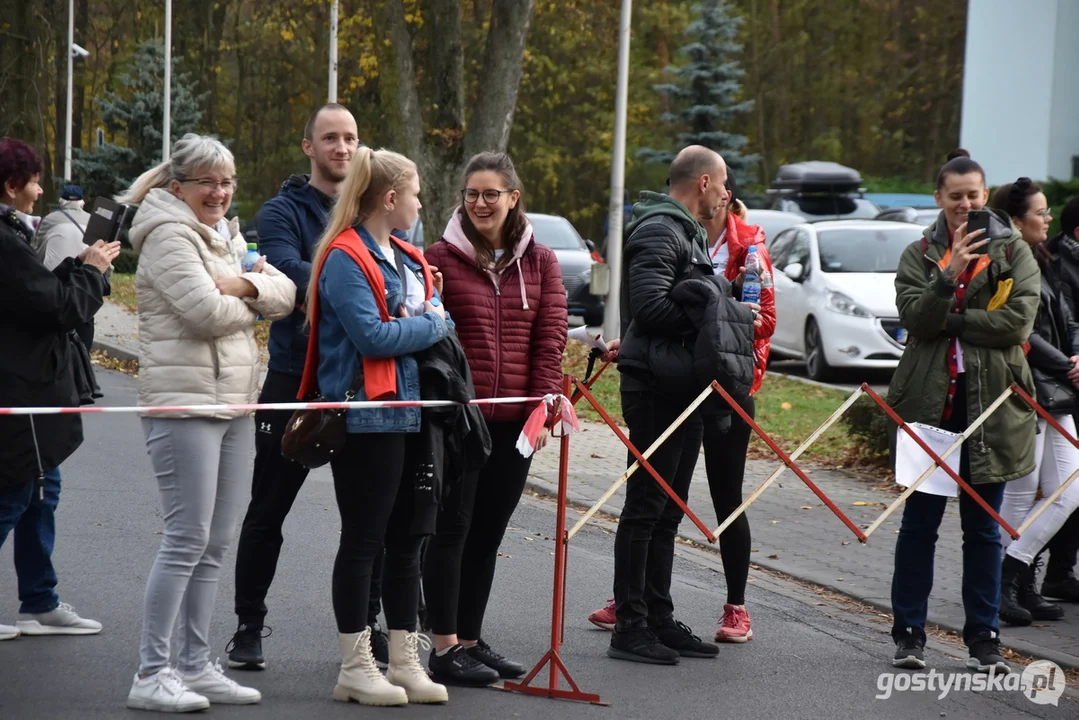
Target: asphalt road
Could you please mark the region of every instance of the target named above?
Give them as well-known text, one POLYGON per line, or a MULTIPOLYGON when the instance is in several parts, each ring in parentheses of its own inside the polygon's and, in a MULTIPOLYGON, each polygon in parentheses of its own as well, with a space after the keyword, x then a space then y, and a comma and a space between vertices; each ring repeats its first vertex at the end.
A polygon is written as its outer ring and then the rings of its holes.
MULTIPOLYGON (((270 667, 264 672, 232 675, 263 690, 263 703, 253 707, 213 706, 208 715, 233 718, 482 717, 495 719, 724 717, 739 718, 1073 718, 1079 716, 1079 703, 1066 696, 1058 707, 1034 704, 1022 694, 1003 691, 936 693, 895 692, 888 700, 877 699, 879 674, 892 672, 886 621, 825 598, 804 587, 754 572, 748 594, 757 638, 743 646, 723 646, 717 660, 685 660, 677 667, 640 666, 604 657, 607 635, 587 624, 585 616, 610 595, 612 538, 610 524, 587 529, 575 538, 570 552, 568 614, 563 658, 583 690, 599 693, 612 707, 581 705, 490 690, 452 689, 448 706, 385 710, 335 703, 330 698, 338 663, 329 587, 339 525, 328 474, 318 471, 303 490, 286 525, 286 545, 269 601, 273 636, 264 643, 270 667)), ((161 516, 138 419, 129 415, 100 415, 86 420, 86 444, 65 466, 55 559, 62 598, 87 616, 102 620, 106 631, 95 637, 22 638, 0 644, 0 719, 140 717, 123 706, 136 665, 144 583, 160 538, 161 516)), ((549 501, 530 497, 520 504, 505 542, 484 636, 497 648, 529 664, 539 659, 548 645, 554 509, 549 501)), ((681 620, 710 636, 723 600, 723 579, 717 555, 680 546, 673 591, 681 620)), ((233 555, 230 551, 210 635, 221 658, 235 622, 231 612, 233 555)), ((9 541, 0 553, 0 617, 12 622, 18 607, 9 541)), ((108 405, 134 403, 134 380, 114 372, 98 371, 108 405)), ((929 666, 944 672, 964 672, 958 650, 933 643, 928 653, 929 666)))

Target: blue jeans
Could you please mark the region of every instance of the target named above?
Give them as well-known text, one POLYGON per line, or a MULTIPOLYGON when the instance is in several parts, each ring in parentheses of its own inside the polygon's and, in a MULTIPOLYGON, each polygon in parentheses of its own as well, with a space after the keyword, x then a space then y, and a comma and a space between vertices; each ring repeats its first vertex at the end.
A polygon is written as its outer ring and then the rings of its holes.
POLYGON ((38 498, 38 486, 36 482, 28 483, 18 490, 0 496, 0 547, 14 529, 14 560, 18 581, 19 598, 21 602, 20 614, 39 614, 51 611, 60 604, 55 590, 57 579, 51 558, 55 542, 55 511, 58 505, 61 483, 60 470, 56 468, 45 473, 43 500, 38 498))
MULTIPOLYGON (((896 641, 909 632, 924 639, 929 595, 933 584, 934 556, 938 530, 945 510, 947 498, 916 491, 906 502, 895 552, 895 565, 891 595, 894 620, 892 635, 896 641)), ((962 595, 966 618, 963 633, 964 641, 969 645, 975 638, 996 635, 999 628, 998 618, 1002 553, 999 525, 965 492, 961 491, 959 501, 963 542, 962 595)), ((971 486, 991 507, 999 513, 1006 483, 992 483, 971 486)))

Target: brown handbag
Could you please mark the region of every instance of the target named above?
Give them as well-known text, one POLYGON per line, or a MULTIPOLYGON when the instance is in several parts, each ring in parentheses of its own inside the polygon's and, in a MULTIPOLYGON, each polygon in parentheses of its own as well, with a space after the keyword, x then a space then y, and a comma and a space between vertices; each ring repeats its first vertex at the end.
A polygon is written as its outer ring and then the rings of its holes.
MULTIPOLYGON (((282 456, 312 470, 325 465, 344 447, 347 434, 346 410, 301 409, 294 412, 289 421, 282 439, 281 448, 282 456)), ((346 394, 344 402, 351 402, 355 397, 357 384, 360 380, 361 371, 346 394)), ((312 402, 325 402, 321 395, 316 395, 308 401, 312 402)))

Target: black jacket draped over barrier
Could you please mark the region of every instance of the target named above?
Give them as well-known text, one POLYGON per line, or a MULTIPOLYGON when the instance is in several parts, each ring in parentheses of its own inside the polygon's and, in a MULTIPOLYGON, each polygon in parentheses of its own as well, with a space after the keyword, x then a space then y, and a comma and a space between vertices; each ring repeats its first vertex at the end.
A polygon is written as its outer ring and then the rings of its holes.
MULTIPOLYGON (((102 304, 107 281, 98 270, 72 258, 66 259, 52 271, 47 270, 31 248, 31 232, 10 210, 0 217, 0 407, 77 406, 81 403, 76 387, 69 332, 91 321, 102 304)), ((9 492, 58 466, 78 448, 83 438, 81 417, 77 415, 35 416, 32 427, 30 416, 0 416, 0 492, 9 492)))
POLYGON ((410 440, 404 480, 413 484, 414 490, 413 534, 428 535, 434 534, 438 507, 454 481, 466 473, 478 471, 485 465, 491 451, 491 438, 479 406, 465 404, 476 397, 469 366, 456 332, 450 332, 444 339, 417 356, 422 400, 451 400, 462 405, 423 408, 420 434, 410 440))

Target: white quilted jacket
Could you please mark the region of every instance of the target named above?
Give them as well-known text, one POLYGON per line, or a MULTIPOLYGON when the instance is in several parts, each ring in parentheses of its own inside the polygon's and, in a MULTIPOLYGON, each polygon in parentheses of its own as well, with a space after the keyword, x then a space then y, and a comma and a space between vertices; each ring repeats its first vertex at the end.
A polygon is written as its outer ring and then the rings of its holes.
MULTIPOLYGON (((151 190, 133 218, 130 239, 138 258, 136 277, 140 354, 138 381, 139 404, 144 406, 252 403, 256 401, 261 362, 253 330, 259 314, 271 321, 288 316, 294 310, 296 287, 288 277, 267 264, 262 273, 243 273, 240 262, 247 248, 234 219, 228 225, 229 238, 198 220, 189 206, 164 189, 151 190), (221 294, 214 285, 217 279, 240 276, 248 280, 258 289, 258 298, 246 300, 221 294)), ((248 414, 241 411, 215 413, 162 413, 157 416, 234 418, 248 414)))

